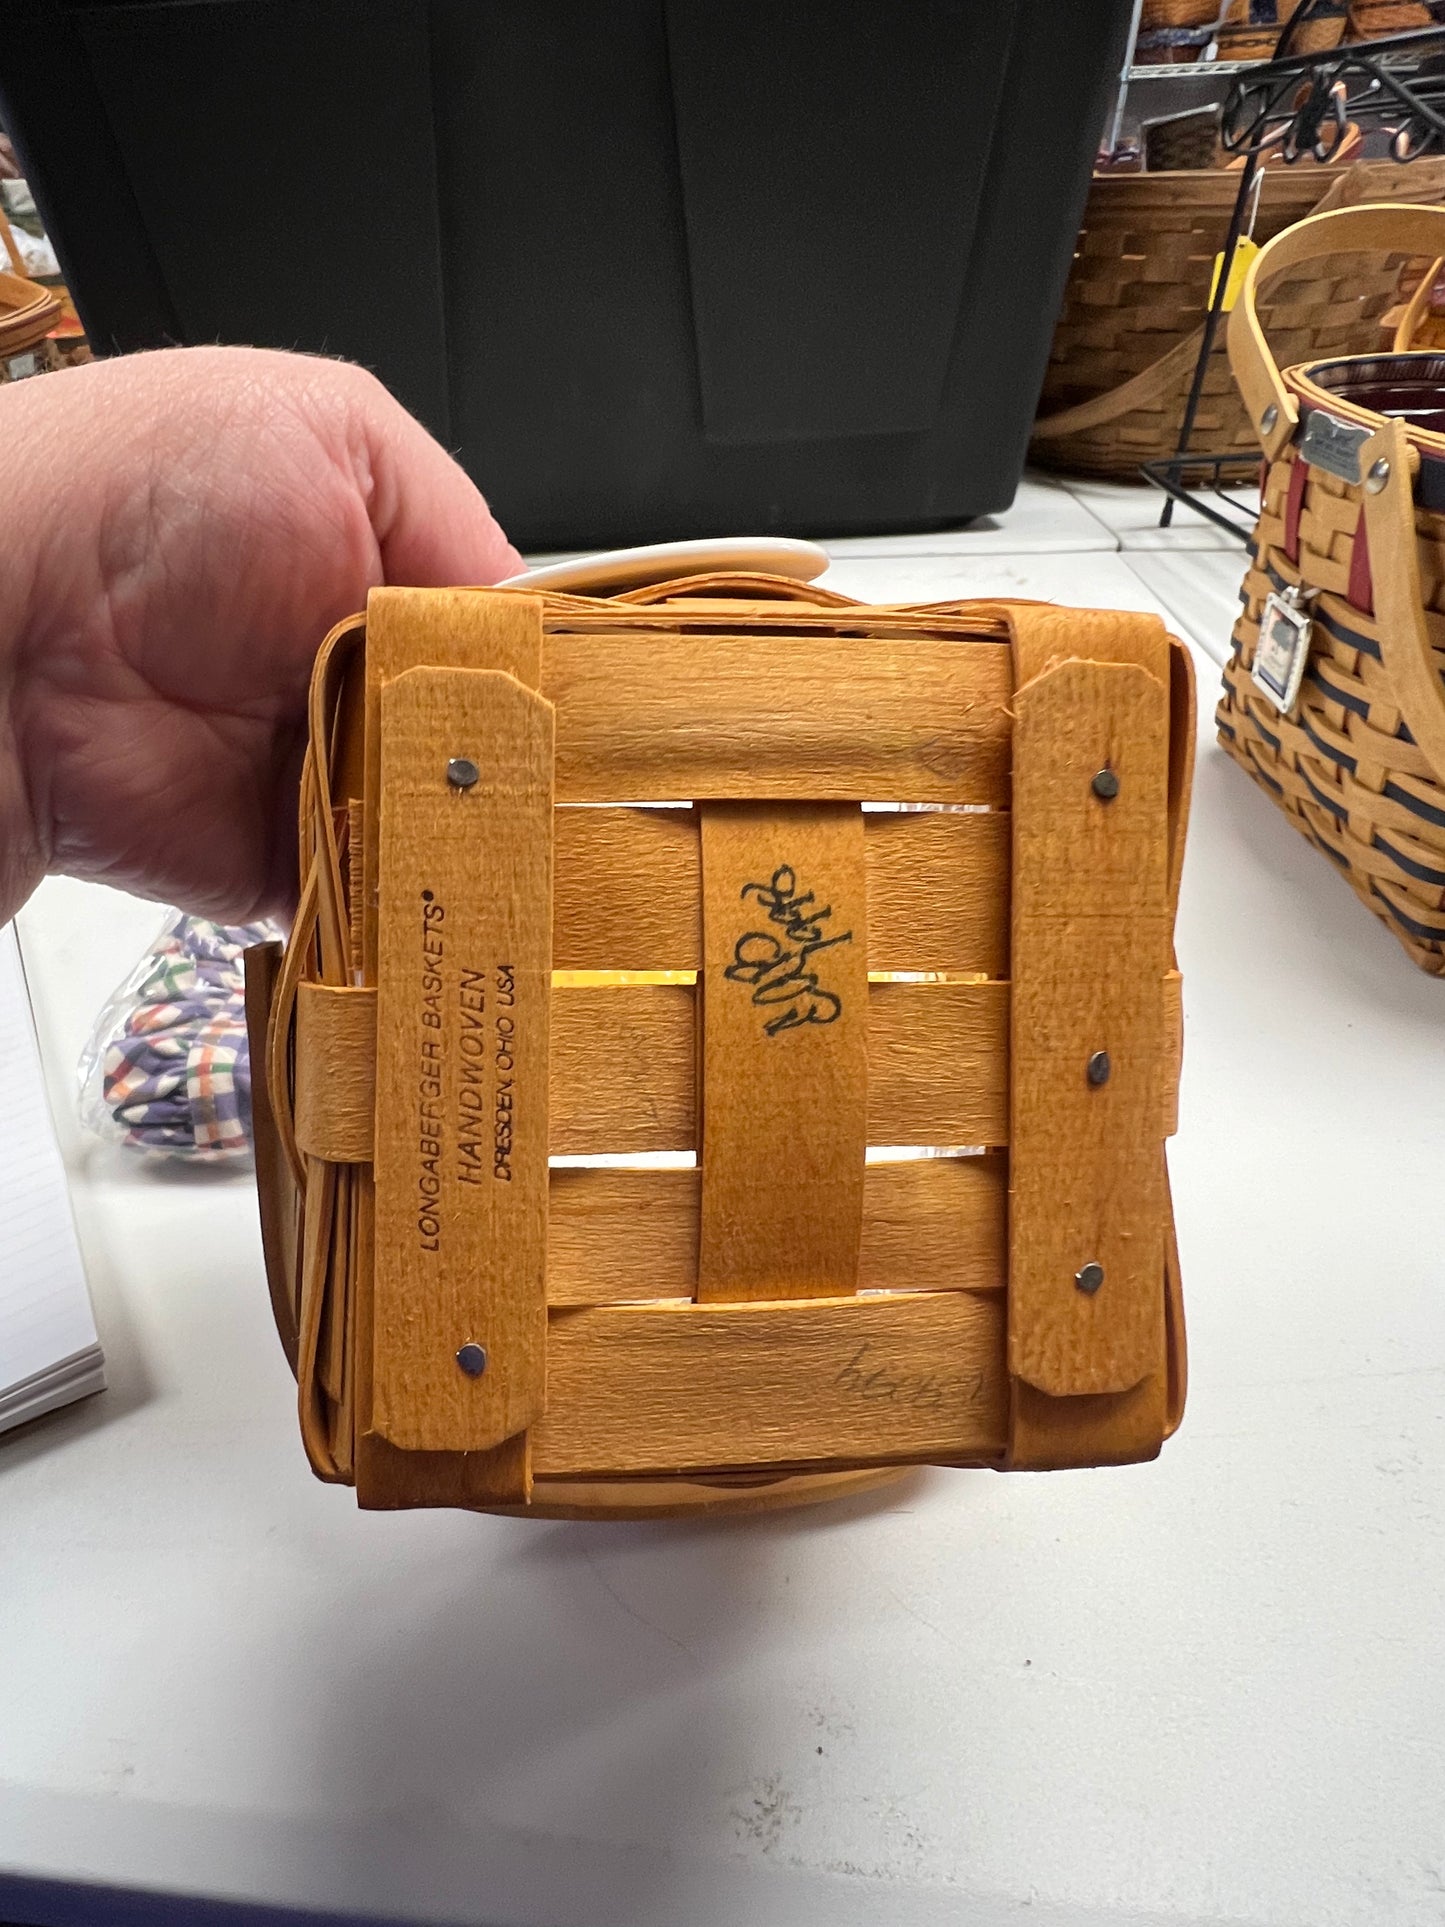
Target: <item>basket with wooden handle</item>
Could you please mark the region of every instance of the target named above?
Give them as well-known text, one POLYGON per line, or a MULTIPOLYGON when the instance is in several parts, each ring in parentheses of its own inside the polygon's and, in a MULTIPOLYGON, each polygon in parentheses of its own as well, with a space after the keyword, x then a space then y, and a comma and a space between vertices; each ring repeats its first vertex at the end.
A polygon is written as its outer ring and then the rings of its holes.
MULTIPOLYGON (((1097 177, 1091 187, 1082 231, 1056 330, 1029 453, 1036 464, 1069 473, 1135 480, 1141 464, 1175 454, 1210 297, 1213 262, 1223 246, 1240 179, 1236 173, 1213 172, 1097 177)), ((1270 288, 1267 314, 1283 360, 1293 362, 1357 350, 1399 295, 1400 257, 1383 251, 1325 257, 1301 265, 1270 288)), ((1357 163, 1334 171, 1309 164, 1265 170, 1254 237, 1263 242, 1314 212, 1365 200, 1445 200, 1445 159, 1425 159, 1403 168, 1392 162, 1357 163)), ((1221 346, 1210 359, 1193 440, 1209 454, 1251 453, 1257 445, 1221 346)))
POLYGON ((48 371, 61 363, 49 335, 63 314, 61 297, 19 273, 20 255, 0 210, 0 223, 5 223, 0 237, 18 272, 0 272, 0 385, 48 371))
POLYGON ((1445 355, 1435 352, 1376 353, 1281 369, 1258 316, 1258 288, 1268 278, 1348 248, 1432 256, 1445 252, 1445 209, 1382 204, 1323 214, 1273 241, 1251 264, 1229 327, 1229 355, 1267 459, 1263 499, 1218 717, 1220 741, 1428 972, 1445 974, 1445 627, 1445 382, 1445 355))
POLYGON ((1181 1006, 1171 947, 1193 745, 1190 661, 1154 617, 992 604, 874 607, 781 577, 717 573, 600 597, 539 591, 382 589, 328 640, 316 664, 302 802, 300 911, 287 948, 250 957, 257 1158, 273 1309, 299 1383, 302 1437, 313 1468, 372 1508, 442 1505, 605 1517, 802 1503, 877 1481, 912 1463, 1037 1468, 1150 1459, 1178 1420, 1184 1392, 1183 1325, 1163 1148, 1175 1121, 1181 1006))
POLYGON ((1445 347, 1445 258, 1411 260, 1402 271, 1399 287, 1400 301, 1381 316, 1380 325, 1383 346, 1397 352, 1445 347))

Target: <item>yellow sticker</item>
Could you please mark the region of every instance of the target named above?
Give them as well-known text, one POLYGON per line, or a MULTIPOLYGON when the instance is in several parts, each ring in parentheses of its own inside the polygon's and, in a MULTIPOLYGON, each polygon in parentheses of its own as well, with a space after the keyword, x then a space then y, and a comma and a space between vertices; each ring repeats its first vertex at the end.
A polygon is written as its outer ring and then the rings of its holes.
MULTIPOLYGON (((1241 236, 1237 242, 1222 302, 1222 312, 1230 312, 1236 304, 1249 264, 1260 251, 1260 246, 1250 238, 1241 236)), ((1208 305, 1213 306, 1224 257, 1221 252, 1214 259, 1208 305)))

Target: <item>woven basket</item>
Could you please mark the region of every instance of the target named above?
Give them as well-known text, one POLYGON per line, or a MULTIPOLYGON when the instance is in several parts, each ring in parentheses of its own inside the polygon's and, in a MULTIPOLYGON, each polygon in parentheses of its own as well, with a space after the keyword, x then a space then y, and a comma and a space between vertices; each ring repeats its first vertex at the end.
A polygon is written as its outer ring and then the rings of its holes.
POLYGON ((825 1498, 914 1462, 1038 1468, 1151 1457, 1178 1418, 1183 1394, 1182 1328, 1164 1163, 1177 1075, 1179 991, 1170 951, 1193 744, 1189 659, 1156 618, 996 604, 872 607, 781 577, 713 574, 600 597, 537 591, 379 590, 317 657, 303 798, 301 906, 284 958, 265 948, 248 959, 257 1163, 273 1308, 299 1382, 303 1440, 315 1470, 373 1507, 456 1505, 590 1516, 750 1508, 825 1498))
MULTIPOLYGON (((1238 174, 1219 173, 1100 177, 1092 183, 1084 224, 1056 330, 1030 450, 1036 464, 1070 473, 1133 479, 1142 463, 1173 455, 1199 350, 1214 258, 1222 248, 1238 187, 1238 174)), ((1267 318, 1284 360, 1294 362, 1344 352, 1370 341, 1385 310, 1398 300, 1401 260, 1383 255, 1346 255, 1317 262, 1270 289, 1267 318)), ((1391 162, 1359 163, 1334 173, 1308 164, 1265 171, 1255 235, 1262 242, 1314 212, 1378 198, 1385 191, 1407 201, 1445 198, 1445 161, 1430 159, 1402 168, 1391 162)), ((1211 453, 1250 453, 1258 443, 1233 384, 1222 343, 1209 365, 1194 434, 1195 445, 1211 453)))
POLYGON ((1212 24, 1219 15, 1219 0, 1144 0, 1140 20, 1140 30, 1196 27, 1212 24))
POLYGON ((1425 29, 1436 23, 1430 9, 1420 0, 1353 0, 1349 7, 1348 28, 1350 41, 1362 41, 1425 29))
POLYGON ((49 370, 59 365, 59 357, 48 337, 61 313, 61 300, 49 290, 13 274, 0 272, 0 385, 49 370))
POLYGON ((1202 109, 1164 117, 1156 121, 1144 123, 1141 129, 1145 168, 1149 174, 1213 169, 1220 157, 1218 115, 1213 109, 1202 109))
MULTIPOLYGON (((1273 57, 1286 27, 1300 9, 1304 0, 1232 0, 1218 36, 1218 58, 1225 60, 1267 60, 1273 57)), ((1304 23, 1292 33, 1286 51, 1291 54, 1305 54, 1326 51, 1339 45, 1346 34, 1348 0, 1332 0, 1331 6, 1317 17, 1304 23)))
POLYGON ((1326 214, 1282 236, 1253 262, 1229 329, 1229 352, 1268 457, 1268 473, 1217 723, 1222 744, 1333 864, 1424 970, 1445 975, 1445 518, 1445 358, 1430 353, 1364 357, 1289 368, 1283 375, 1256 317, 1255 286, 1273 272, 1288 272, 1347 248, 1415 254, 1445 250, 1445 209, 1382 205, 1326 214), (1261 652, 1262 629, 1273 645, 1261 652))
POLYGON ((1396 352, 1445 348, 1445 260, 1419 260, 1410 261, 1402 271, 1398 290, 1401 300, 1381 317, 1382 346, 1396 352))

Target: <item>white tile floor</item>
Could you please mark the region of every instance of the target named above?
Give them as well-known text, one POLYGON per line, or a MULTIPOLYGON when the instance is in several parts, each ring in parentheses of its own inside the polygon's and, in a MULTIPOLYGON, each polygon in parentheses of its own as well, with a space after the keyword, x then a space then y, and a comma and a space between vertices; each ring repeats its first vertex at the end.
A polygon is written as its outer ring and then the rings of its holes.
MULTIPOLYGON (((1116 551, 1048 552, 1009 554, 970 551, 945 555, 915 554, 861 557, 843 553, 823 579, 827 586, 862 600, 926 602, 966 597, 998 597, 1052 601, 1080 606, 1155 609, 1160 599, 1157 589, 1134 571, 1131 558, 1116 551)), ((836 545, 824 542, 832 554, 836 545)))
MULTIPOLYGON (((1097 481, 1081 478, 1068 481, 1067 491, 1117 538, 1117 546, 1127 551, 1170 550, 1231 550, 1237 546, 1223 530, 1189 508, 1177 506, 1171 525, 1165 529, 1158 526, 1163 499, 1160 492, 1147 485, 1097 481)), ((1258 509, 1258 489, 1251 488, 1232 491, 1233 498, 1252 516, 1258 509)), ((1212 494, 1202 498, 1214 505, 1212 494)))
POLYGON ((1126 558, 1133 574, 1169 608, 1179 629, 1222 665, 1229 655, 1232 628, 1239 613, 1239 597, 1246 561, 1245 550, 1235 545, 1227 550, 1204 551, 1187 549, 1135 551, 1126 558))

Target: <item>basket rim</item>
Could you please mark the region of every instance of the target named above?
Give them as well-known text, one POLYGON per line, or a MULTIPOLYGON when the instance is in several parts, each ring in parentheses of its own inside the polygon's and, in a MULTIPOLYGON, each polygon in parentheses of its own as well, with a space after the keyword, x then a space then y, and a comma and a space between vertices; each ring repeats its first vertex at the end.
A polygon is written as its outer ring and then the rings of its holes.
MULTIPOLYGON (((1377 428, 1390 418, 1325 387, 1314 380, 1315 371, 1358 363, 1373 363, 1421 358, 1438 362, 1445 371, 1445 351, 1436 349, 1376 355, 1343 356, 1293 365, 1282 370, 1281 375, 1286 386, 1311 408, 1356 425, 1377 428)), ((1433 455, 1445 457, 1445 432, 1421 428, 1404 420, 1403 425, 1409 442, 1433 455)), ((1445 380, 1441 393, 1445 396, 1445 380)))

